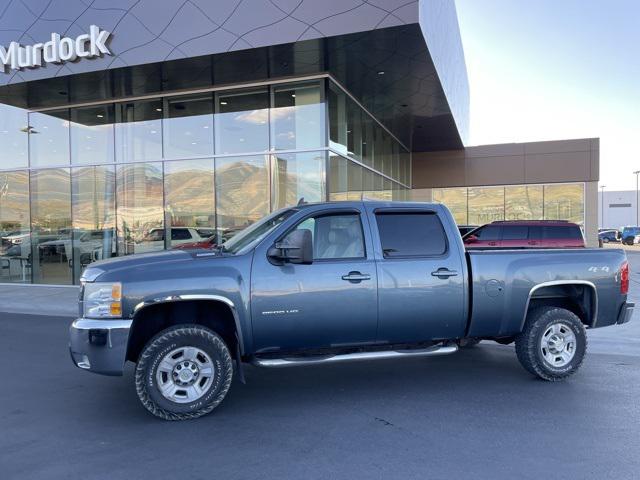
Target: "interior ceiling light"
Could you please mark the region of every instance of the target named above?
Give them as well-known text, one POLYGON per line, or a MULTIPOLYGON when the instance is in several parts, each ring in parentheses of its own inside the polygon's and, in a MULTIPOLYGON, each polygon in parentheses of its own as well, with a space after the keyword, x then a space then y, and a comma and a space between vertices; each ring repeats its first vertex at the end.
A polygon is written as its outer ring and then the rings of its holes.
POLYGON ((385 73, 385 71, 378 71, 377 74, 380 75, 384 75, 385 73))

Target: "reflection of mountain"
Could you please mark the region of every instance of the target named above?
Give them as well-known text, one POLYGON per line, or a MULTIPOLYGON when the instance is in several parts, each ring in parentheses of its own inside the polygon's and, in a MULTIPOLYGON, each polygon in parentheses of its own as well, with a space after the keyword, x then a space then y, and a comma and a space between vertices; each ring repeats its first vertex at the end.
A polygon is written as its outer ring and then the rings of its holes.
POLYGON ((269 210, 269 189, 267 163, 268 156, 254 158, 238 159, 217 159, 216 164, 216 190, 218 221, 218 227, 224 227, 241 226, 254 221, 267 214, 269 210))
POLYGON ((28 227, 29 218, 28 175, 26 172, 8 172, 4 173, 0 173, 0 231, 24 227, 28 227))
POLYGON ((31 205, 32 223, 36 226, 47 229, 54 229, 71 226, 71 207, 70 174, 68 169, 60 168, 55 169, 35 170, 31 172, 31 205))

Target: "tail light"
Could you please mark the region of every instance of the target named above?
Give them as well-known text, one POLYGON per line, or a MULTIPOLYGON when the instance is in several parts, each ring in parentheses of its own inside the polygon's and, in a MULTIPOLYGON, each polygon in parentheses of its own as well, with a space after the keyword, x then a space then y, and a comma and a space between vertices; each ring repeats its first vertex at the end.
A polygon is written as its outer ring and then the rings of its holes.
POLYGON ((629 289, 629 265, 627 261, 625 261, 622 266, 620 272, 620 290, 621 294, 627 294, 629 289))

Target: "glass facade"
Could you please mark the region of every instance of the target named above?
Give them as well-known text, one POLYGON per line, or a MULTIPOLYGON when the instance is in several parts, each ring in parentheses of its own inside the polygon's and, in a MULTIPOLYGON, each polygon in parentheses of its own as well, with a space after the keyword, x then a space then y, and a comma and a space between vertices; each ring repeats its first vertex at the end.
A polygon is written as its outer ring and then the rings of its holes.
POLYGON ((491 187, 436 188, 432 190, 432 197, 434 201, 447 205, 459 225, 482 225, 497 220, 567 220, 584 226, 584 183, 579 183, 562 184, 527 185, 491 187))
POLYGON ((270 212, 300 202, 369 198, 393 200, 405 198, 410 184, 410 159, 408 151, 346 92, 326 78, 233 89, 100 104, 37 112, 0 105, 0 138, 4 139, 0 162, 0 283, 76 284, 87 265, 104 258, 168 249, 214 237, 218 244, 270 212))

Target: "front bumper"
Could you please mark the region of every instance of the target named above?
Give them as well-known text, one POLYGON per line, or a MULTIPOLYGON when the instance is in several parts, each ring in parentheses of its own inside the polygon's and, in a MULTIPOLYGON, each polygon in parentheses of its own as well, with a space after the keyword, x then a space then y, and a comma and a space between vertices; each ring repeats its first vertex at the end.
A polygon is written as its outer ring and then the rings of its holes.
POLYGON ((617 319, 616 324, 623 324, 628 323, 631 319, 635 305, 634 303, 629 302, 625 302, 622 306, 617 319))
POLYGON ((72 360, 77 367, 96 373, 107 375, 122 375, 125 361, 128 341, 132 320, 122 319, 99 320, 82 318, 78 318, 70 325, 70 341, 69 346, 72 360))

